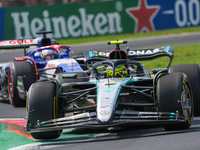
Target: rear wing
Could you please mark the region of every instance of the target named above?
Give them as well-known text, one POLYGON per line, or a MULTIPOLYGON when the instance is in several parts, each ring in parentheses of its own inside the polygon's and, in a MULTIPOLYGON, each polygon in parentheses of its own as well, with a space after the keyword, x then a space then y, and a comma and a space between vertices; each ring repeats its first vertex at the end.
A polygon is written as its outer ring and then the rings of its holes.
MULTIPOLYGON (((174 48, 171 46, 164 46, 162 47, 153 49, 133 50, 128 50, 127 48, 127 52, 128 58, 129 60, 146 61, 156 59, 161 57, 166 56, 170 58, 170 61, 168 66, 170 65, 173 59, 174 55, 174 48)), ((108 59, 111 52, 99 51, 90 51, 85 53, 84 58, 86 60, 91 60, 89 61, 96 60, 103 60, 108 59)))
POLYGON ((21 48, 28 47, 32 45, 37 45, 36 41, 33 40, 35 39, 26 39, 22 40, 24 39, 21 39, 17 40, 10 40, 0 41, 0 49, 10 49, 14 48, 12 49, 17 48, 21 48))
POLYGON ((24 48, 24 55, 26 55, 26 48, 30 47, 31 46, 35 46, 39 47, 55 44, 59 44, 57 43, 56 43, 54 39, 47 38, 45 34, 52 33, 51 31, 41 31, 43 32, 38 32, 35 34, 41 34, 44 36, 39 38, 33 39, 21 39, 23 38, 16 40, 10 40, 0 41, 0 49, 11 49, 24 48))
POLYGON ((174 56, 174 48, 171 46, 164 46, 162 47, 153 49, 137 50, 131 50, 127 49, 128 57, 130 60, 145 61, 151 60, 166 56, 170 58, 170 59, 169 63, 167 67, 169 67, 170 66, 174 56))
POLYGON ((174 48, 171 46, 165 46, 153 49, 132 50, 129 50, 129 48, 126 49, 127 51, 121 50, 119 44, 127 44, 127 42, 126 40, 122 41, 118 41, 110 41, 106 44, 109 44, 107 45, 116 44, 116 48, 110 52, 102 51, 90 51, 85 53, 85 55, 78 57, 75 58, 79 63, 84 64, 90 64, 90 62, 101 61, 107 59, 126 59, 140 61, 146 61, 156 59, 161 57, 166 56, 170 58, 167 68, 171 65, 174 55, 174 48))
POLYGON ((142 61, 155 59, 163 56, 167 56, 171 58, 172 57, 174 56, 174 48, 171 46, 164 46, 162 47, 153 49, 137 50, 127 50, 128 54, 128 58, 132 60, 135 60, 142 61))
POLYGON ((88 51, 90 52, 86 52, 84 56, 86 59, 91 59, 93 58, 96 59, 94 58, 99 59, 108 59, 110 52, 98 51, 88 51))

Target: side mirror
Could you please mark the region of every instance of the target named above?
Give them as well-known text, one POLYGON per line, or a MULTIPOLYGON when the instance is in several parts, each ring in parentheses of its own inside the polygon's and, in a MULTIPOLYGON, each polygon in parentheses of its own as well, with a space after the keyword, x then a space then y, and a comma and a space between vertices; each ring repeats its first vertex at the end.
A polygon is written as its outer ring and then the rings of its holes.
POLYGON ((63 74, 62 77, 64 79, 77 79, 77 74, 63 74))

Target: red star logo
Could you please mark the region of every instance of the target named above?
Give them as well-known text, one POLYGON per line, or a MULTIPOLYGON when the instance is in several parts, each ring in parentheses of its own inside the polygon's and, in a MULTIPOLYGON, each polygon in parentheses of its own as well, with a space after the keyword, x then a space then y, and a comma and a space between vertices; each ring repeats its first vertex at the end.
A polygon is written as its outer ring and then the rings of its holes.
POLYGON ((139 0, 139 4, 138 7, 134 8, 129 8, 126 10, 127 12, 130 16, 131 17, 136 21, 135 32, 141 32, 145 30, 152 31, 154 30, 154 26, 152 21, 155 16, 160 8, 159 6, 148 6, 146 2, 146 0, 139 0))

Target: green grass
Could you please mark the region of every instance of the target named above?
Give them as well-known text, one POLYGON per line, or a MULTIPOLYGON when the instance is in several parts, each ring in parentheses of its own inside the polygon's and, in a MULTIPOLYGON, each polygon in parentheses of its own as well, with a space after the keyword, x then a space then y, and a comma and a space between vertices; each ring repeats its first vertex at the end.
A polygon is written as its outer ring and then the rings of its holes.
POLYGON ((175 55, 174 59, 174 63, 171 64, 176 64, 191 63, 195 63, 200 64, 200 44, 192 44, 192 45, 176 46, 174 46, 175 55))
POLYGON ((90 43, 95 42, 101 42, 115 40, 119 39, 120 40, 134 39, 141 38, 154 37, 164 35, 180 34, 184 33, 199 32, 200 32, 200 26, 196 27, 191 27, 183 28, 173 29, 165 30, 161 30, 150 32, 145 33, 131 34, 117 34, 101 36, 89 37, 79 38, 63 39, 57 40, 58 43, 63 44, 69 45, 76 44, 90 43))

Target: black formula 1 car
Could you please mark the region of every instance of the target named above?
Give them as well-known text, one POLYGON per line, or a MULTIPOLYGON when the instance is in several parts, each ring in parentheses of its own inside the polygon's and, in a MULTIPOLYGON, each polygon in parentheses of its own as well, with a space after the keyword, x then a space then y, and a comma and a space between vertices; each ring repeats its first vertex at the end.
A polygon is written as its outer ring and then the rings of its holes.
POLYGON ((163 126, 167 130, 171 130, 188 129, 192 124, 194 112, 192 87, 191 87, 189 79, 185 73, 176 71, 176 67, 170 67, 174 54, 174 49, 170 46, 164 46, 159 48, 143 50, 129 50, 126 52, 120 49, 119 44, 127 43, 127 41, 112 41, 108 44, 116 44, 116 49, 110 52, 104 52, 90 51, 85 54, 84 60, 90 71, 84 77, 78 73, 63 73, 62 78, 68 81, 63 83, 54 78, 32 84, 29 89, 27 101, 28 105, 27 112, 28 116, 26 130, 36 139, 50 139, 59 137, 63 129, 70 128, 106 128, 124 125, 139 125, 158 124, 163 126), (165 69, 154 69, 151 74, 139 61, 159 58, 165 56, 170 57, 169 63, 165 69))

